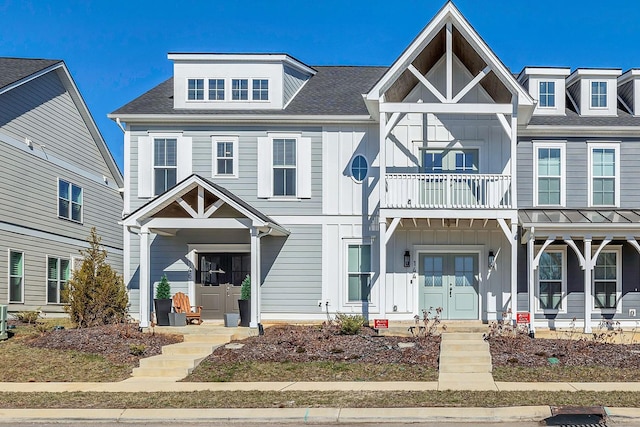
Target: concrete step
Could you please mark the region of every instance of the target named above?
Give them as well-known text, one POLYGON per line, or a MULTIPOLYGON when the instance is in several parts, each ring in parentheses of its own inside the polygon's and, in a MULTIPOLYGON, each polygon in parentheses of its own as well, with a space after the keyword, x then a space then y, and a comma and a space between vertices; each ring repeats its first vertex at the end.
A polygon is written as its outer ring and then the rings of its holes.
POLYGON ((169 355, 163 354, 139 360, 140 362, 140 368, 183 368, 187 369, 196 367, 206 356, 199 357, 195 357, 192 355, 169 355))
POLYGON ((483 334, 479 332, 468 333, 462 332, 447 332, 442 334, 442 338, 443 342, 446 341, 472 341, 483 340, 483 334))
POLYGON ((232 336, 229 334, 189 334, 184 336, 184 343, 198 343, 221 344, 230 343, 232 336))
POLYGON ((439 373, 492 373, 492 368, 491 364, 483 363, 472 363, 463 365, 442 363, 439 366, 439 373))
POLYGON ((162 354, 171 355, 192 355, 196 356, 209 355, 218 345, 207 343, 184 343, 180 343, 162 347, 162 354))
POLYGON ((161 368, 155 367, 151 368, 145 367, 146 368, 139 367, 133 369, 132 376, 137 378, 144 377, 149 377, 158 378, 162 377, 175 378, 183 378, 187 376, 194 368, 171 368, 167 367, 161 368))
POLYGON ((489 351, 489 347, 488 343, 480 341, 441 341, 441 351, 463 352, 472 351, 482 351, 484 352, 489 351))
POLYGON ((441 361, 451 364, 457 364, 480 363, 491 363, 491 356, 486 352, 481 352, 473 351, 468 353, 470 354, 459 352, 441 352, 440 357, 441 361))

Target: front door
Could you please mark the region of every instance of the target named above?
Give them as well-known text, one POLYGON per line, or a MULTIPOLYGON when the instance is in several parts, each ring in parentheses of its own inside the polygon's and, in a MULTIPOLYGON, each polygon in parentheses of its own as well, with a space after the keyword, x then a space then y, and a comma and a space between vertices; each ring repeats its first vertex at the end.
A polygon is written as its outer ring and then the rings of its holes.
POLYGON ((442 308, 440 319, 478 319, 478 255, 471 253, 459 253, 454 254, 420 254, 419 306, 420 312, 431 309, 432 316, 438 306, 442 308))
POLYGON ((202 317, 206 319, 222 319, 225 313, 238 313, 238 301, 240 294, 241 283, 245 276, 250 273, 250 253, 199 253, 198 258, 198 264, 196 274, 196 304, 202 306, 202 317))

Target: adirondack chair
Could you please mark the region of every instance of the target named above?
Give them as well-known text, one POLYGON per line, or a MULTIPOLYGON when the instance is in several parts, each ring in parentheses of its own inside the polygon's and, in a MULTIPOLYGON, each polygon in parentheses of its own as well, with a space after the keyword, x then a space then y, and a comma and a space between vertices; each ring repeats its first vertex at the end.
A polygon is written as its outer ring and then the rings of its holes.
POLYGON ((201 315, 202 306, 191 306, 190 304, 189 297, 185 294, 181 292, 177 292, 173 297, 173 305, 176 313, 185 313, 186 317, 187 323, 196 322, 199 326, 202 322, 201 315))

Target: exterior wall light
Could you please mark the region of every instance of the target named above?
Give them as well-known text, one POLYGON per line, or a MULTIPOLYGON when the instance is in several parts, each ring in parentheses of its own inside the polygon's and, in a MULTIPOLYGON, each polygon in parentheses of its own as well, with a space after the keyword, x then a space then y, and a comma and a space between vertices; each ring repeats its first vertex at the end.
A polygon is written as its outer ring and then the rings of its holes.
POLYGON ((495 266, 495 256, 493 251, 489 251, 488 260, 488 265, 490 270, 492 270, 495 266))
POLYGON ((411 265, 410 253, 408 250, 404 252, 404 266, 405 268, 409 268, 411 265))

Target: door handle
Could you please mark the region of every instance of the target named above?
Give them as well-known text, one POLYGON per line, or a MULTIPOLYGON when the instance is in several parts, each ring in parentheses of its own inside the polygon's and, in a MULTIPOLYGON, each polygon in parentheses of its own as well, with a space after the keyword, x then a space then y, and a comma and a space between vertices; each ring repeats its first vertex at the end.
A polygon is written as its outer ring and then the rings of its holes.
POLYGON ((451 299, 452 295, 452 289, 453 289, 452 285, 450 285, 449 290, 450 295, 449 295, 451 299))

